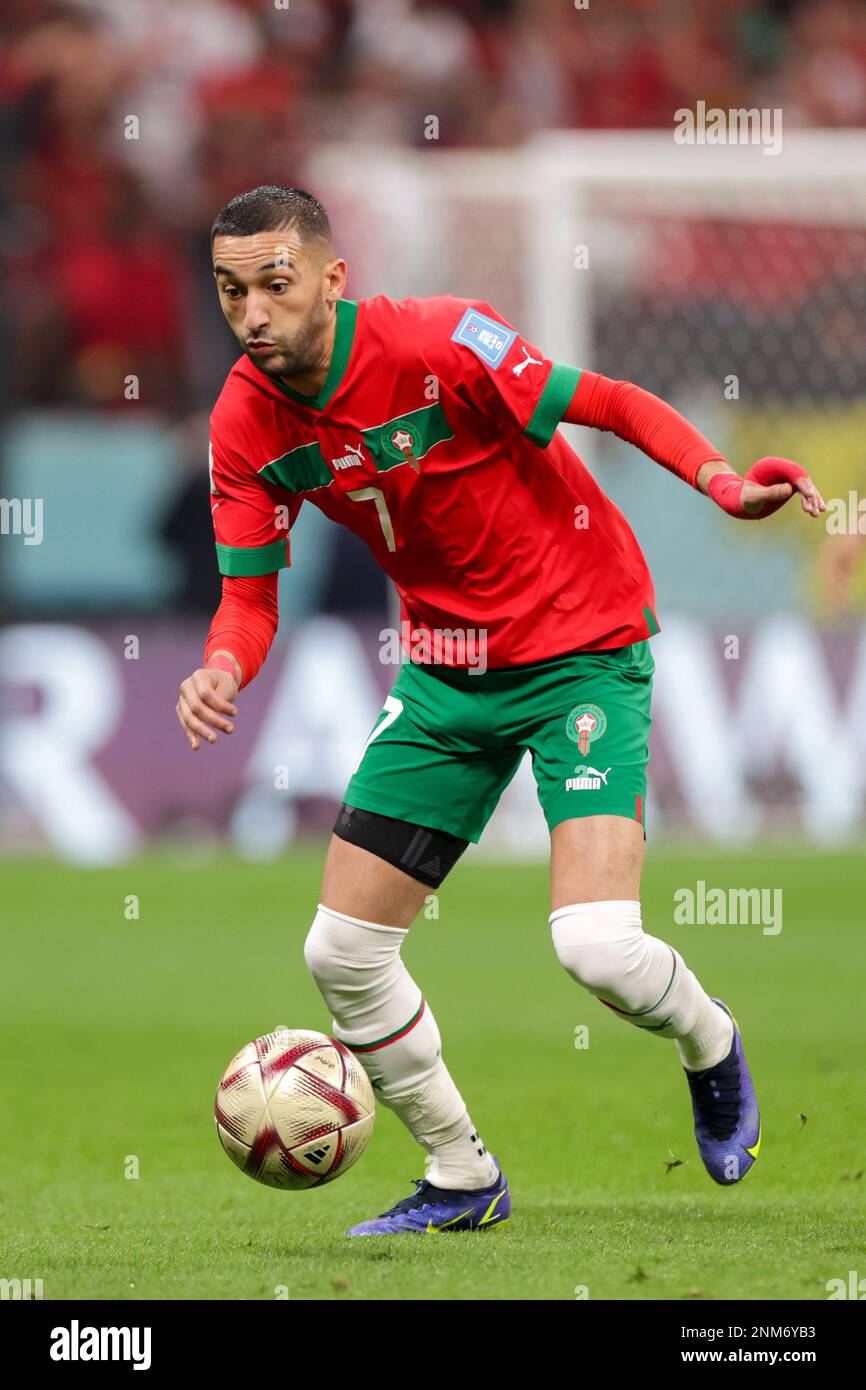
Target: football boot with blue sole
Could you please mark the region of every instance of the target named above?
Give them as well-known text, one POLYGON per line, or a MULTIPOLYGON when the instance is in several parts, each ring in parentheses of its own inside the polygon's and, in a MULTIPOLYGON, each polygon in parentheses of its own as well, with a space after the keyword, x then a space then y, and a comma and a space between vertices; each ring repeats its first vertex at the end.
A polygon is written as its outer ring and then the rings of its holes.
POLYGON ((464 1231, 487 1231, 506 1224, 510 1214, 511 1202, 508 1185, 500 1168, 496 1181, 487 1187, 465 1190, 441 1189, 425 1180, 413 1179, 416 1189, 413 1195, 403 1199, 381 1215, 352 1226, 346 1234, 350 1236, 383 1235, 414 1233, 419 1234, 464 1231))
POLYGON ((730 1009, 719 999, 712 1000, 730 1016, 733 1026, 733 1040, 727 1057, 713 1067, 697 1072, 684 1068, 691 1093, 696 1140, 705 1166, 710 1176, 721 1185, 732 1185, 742 1180, 752 1168, 758 1156, 761 1140, 761 1119, 756 1093, 745 1057, 740 1033, 730 1009))

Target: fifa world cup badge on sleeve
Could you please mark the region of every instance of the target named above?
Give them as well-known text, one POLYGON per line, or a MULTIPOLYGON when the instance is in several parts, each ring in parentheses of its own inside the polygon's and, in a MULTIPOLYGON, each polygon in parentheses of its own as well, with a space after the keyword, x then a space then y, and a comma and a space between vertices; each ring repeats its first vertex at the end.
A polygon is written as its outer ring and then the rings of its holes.
POLYGON ((494 370, 498 368, 517 336, 517 332, 494 319, 476 310, 472 309, 465 312, 452 336, 452 340, 468 347, 483 361, 494 370))

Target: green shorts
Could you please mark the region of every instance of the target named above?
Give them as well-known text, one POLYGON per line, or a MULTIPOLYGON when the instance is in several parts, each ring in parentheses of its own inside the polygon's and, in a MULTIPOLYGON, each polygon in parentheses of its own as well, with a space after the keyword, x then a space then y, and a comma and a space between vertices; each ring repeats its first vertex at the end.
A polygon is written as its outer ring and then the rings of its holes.
POLYGON ((530 665, 475 674, 468 670, 405 662, 370 735, 343 799, 348 805, 436 829, 477 842, 526 750, 530 750, 539 799, 550 829, 568 818, 611 813, 644 822, 653 665, 648 639, 619 649, 574 653, 530 665))

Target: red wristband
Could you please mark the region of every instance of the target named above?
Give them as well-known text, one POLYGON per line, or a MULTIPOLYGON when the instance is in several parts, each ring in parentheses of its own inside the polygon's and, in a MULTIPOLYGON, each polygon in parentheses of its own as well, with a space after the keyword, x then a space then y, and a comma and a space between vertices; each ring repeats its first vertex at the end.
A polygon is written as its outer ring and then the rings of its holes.
POLYGON ((229 657, 223 654, 218 654, 214 656, 206 659, 206 669, 218 669, 228 672, 236 681, 238 680, 237 671, 234 664, 229 657))
POLYGON ((708 484, 708 493, 714 502, 729 514, 737 518, 746 519, 747 515, 742 508, 741 497, 744 480, 740 475, 730 472, 720 472, 711 477, 708 484))
POLYGON ((761 485, 766 486, 781 482, 790 482, 793 486, 797 479, 807 476, 807 470, 797 463, 785 458, 774 456, 767 456, 758 460, 746 473, 746 478, 761 485))
MULTIPOLYGON (((807 475, 807 470, 794 461, 779 456, 767 456, 758 460, 747 472, 745 478, 762 486, 788 482, 792 485, 792 497, 796 489, 796 480, 807 475)), ((759 519, 764 519, 779 510, 790 499, 785 498, 766 504, 759 519)))
POLYGON ((760 514, 746 513, 741 506, 741 496, 743 484, 747 480, 764 487, 780 483, 791 483, 793 493, 797 479, 807 476, 806 469, 792 460, 776 456, 767 456, 758 460, 747 472, 744 478, 732 473, 721 473, 713 475, 708 484, 708 493, 717 504, 734 517, 753 520, 765 519, 781 508, 789 498, 785 498, 766 503, 760 514))

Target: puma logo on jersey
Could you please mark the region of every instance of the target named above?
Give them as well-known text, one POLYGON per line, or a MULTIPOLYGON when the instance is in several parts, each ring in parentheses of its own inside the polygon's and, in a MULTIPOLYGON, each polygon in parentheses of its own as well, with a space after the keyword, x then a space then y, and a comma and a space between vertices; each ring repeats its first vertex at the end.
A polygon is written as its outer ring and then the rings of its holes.
POLYGON ((342 456, 338 457, 331 460, 332 465, 335 469, 340 470, 363 465, 363 453, 362 448, 348 445, 343 445, 347 452, 342 456))
POLYGON ((599 789, 602 784, 607 787, 607 776, 611 770, 610 766, 603 772, 592 767, 582 765, 575 768, 575 774, 566 780, 565 791, 586 790, 592 790, 599 789))
POLYGON ((524 370, 531 364, 538 365, 543 365, 541 360, 532 358, 524 346, 520 349, 523 351, 525 360, 513 367, 512 371, 514 375, 519 377, 524 370))

